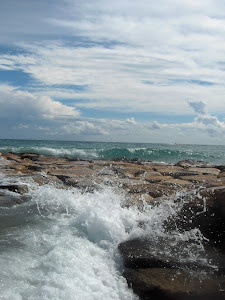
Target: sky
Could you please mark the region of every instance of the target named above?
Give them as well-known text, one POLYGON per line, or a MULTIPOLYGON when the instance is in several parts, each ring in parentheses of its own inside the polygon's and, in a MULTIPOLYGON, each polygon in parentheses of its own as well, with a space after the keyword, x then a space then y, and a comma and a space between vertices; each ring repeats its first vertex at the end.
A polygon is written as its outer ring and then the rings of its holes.
POLYGON ((0 0, 0 138, 87 141, 164 143, 225 144, 225 1, 217 0, 116 0, 0 0))

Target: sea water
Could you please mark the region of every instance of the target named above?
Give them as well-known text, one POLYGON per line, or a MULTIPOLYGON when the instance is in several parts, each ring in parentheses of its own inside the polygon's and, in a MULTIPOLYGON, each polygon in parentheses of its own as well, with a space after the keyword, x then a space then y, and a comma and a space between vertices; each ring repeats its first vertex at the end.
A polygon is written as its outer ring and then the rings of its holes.
POLYGON ((60 156, 71 158, 77 157, 83 159, 109 159, 125 157, 128 158, 134 158, 159 162, 171 163, 175 163, 181 160, 187 159, 192 160, 200 160, 214 164, 224 164, 225 160, 225 146, 221 145, 198 145, 164 144, 124 143, 76 142, 56 141, 42 141, 20 140, 0 140, 0 152, 15 152, 19 153, 28 152, 36 153, 45 155, 60 156))
MULTIPOLYGON (((118 244, 123 241, 142 236, 157 237, 168 237, 163 225, 164 221, 170 216, 176 215, 180 204, 172 199, 152 208, 143 202, 142 210, 134 206, 127 207, 124 196, 120 189, 107 187, 102 184, 97 191, 84 193, 74 188, 65 190, 53 185, 38 186, 31 180, 14 177, 6 178, 2 173, 1 178, 2 183, 9 182, 26 183, 30 188, 27 194, 30 200, 22 204, 18 204, 11 207, 0 206, 0 299, 9 300, 43 300, 84 300, 97 300, 101 299, 112 300, 116 299, 127 300, 138 299, 127 285, 126 280, 122 277, 123 265, 118 249, 118 244)), ((0 151, 30 152, 66 156, 77 155, 77 148, 87 158, 95 157, 101 158, 99 154, 117 151, 121 157, 120 149, 125 149, 131 153, 144 148, 130 145, 111 145, 78 143, 17 141, 3 141, 0 151)), ((204 257, 204 248, 202 242, 204 238, 199 230, 194 229, 181 234, 175 230, 171 234, 173 245, 163 250, 168 256, 181 255, 180 260, 198 261, 203 264, 209 264, 204 257), (174 254, 179 241, 190 241, 189 246, 174 254)), ((210 149, 207 157, 216 157, 222 160, 222 155, 210 149)), ((159 145, 157 151, 169 152, 168 145, 163 151, 158 149, 164 146, 159 145)), ((9 194, 16 196, 16 193, 4 191, 9 194)), ((156 148, 148 145, 146 149, 156 148)), ((166 161, 161 156, 159 161, 166 161)), ((179 194, 174 197, 180 198, 179 194)), ((186 149, 186 154, 190 150, 186 149)))

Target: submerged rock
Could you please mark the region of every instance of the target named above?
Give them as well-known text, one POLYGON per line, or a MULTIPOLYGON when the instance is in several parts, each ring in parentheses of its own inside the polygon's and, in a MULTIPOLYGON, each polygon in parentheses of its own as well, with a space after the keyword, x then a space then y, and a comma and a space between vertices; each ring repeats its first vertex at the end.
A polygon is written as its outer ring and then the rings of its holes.
POLYGON ((0 207, 11 207, 15 205, 22 204, 30 200, 31 198, 30 196, 20 195, 16 195, 8 194, 1 192, 0 193, 0 207))

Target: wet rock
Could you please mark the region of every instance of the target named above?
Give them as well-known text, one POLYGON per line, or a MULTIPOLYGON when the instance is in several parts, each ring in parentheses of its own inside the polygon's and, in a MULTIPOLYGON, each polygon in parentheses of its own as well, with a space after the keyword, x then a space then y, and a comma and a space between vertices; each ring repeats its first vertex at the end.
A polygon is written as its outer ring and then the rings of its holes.
POLYGON ((214 168, 202 168, 196 167, 195 167, 188 168, 188 171, 202 174, 207 174, 216 175, 216 176, 220 174, 218 173, 222 172, 218 169, 214 168))
POLYGON ((21 159, 27 159, 34 160, 35 161, 36 159, 37 161, 40 156, 39 154, 31 153, 24 153, 20 154, 21 159))
POLYGON ((43 170, 44 168, 42 166, 35 164, 31 164, 27 166, 27 169, 32 171, 39 172, 43 170))
POLYGON ((215 175, 211 174, 206 174, 206 175, 198 173, 200 174, 196 175, 191 175, 181 176, 180 178, 181 180, 185 180, 191 182, 195 184, 211 182, 212 181, 214 181, 218 178, 215 175))
POLYGON ((203 189, 196 193, 186 195, 183 200, 184 202, 176 216, 170 217, 165 223, 166 228, 172 230, 177 229, 183 232, 184 231, 193 229, 198 228, 204 236, 204 237, 208 239, 210 244, 217 248, 221 251, 225 253, 225 191, 225 187, 213 187, 215 188, 203 189))
POLYGON ((20 163, 21 162, 21 158, 17 155, 13 153, 5 153, 1 155, 3 156, 2 157, 6 158, 4 159, 15 161, 20 163))
POLYGON ((30 200, 32 198, 29 196, 22 195, 24 196, 8 194, 2 193, 0 190, 0 207, 7 207, 9 208, 15 205, 22 204, 30 200))
POLYGON ((28 186, 24 185, 14 184, 0 184, 0 189, 11 191, 16 193, 23 194, 28 192, 28 186))
POLYGON ((157 172, 161 173, 164 176, 173 176, 173 174, 179 172, 183 171, 183 169, 181 167, 172 165, 161 165, 157 166, 153 166, 155 167, 153 169, 157 172))
POLYGON ((207 167, 211 166, 211 164, 206 162, 194 160, 183 160, 178 162, 174 165, 179 166, 183 168, 194 167, 207 167))
POLYGON ((111 160, 117 162, 117 161, 121 162, 125 162, 132 163, 140 164, 140 165, 145 162, 143 159, 137 158, 130 158, 122 157, 118 158, 115 158, 111 160))
POLYGON ((60 186, 60 188, 64 188, 64 187, 61 180, 56 177, 57 176, 52 176, 48 175, 47 177, 47 175, 43 173, 44 174, 32 174, 32 176, 31 177, 34 182, 41 186, 44 185, 49 184, 57 186, 60 186))
POLYGON ((144 194, 149 194, 151 197, 156 198, 163 196, 166 196, 174 194, 176 192, 174 188, 167 185, 159 184, 155 184, 140 182, 127 182, 127 181, 123 183, 123 188, 125 188, 127 192, 133 194, 133 193, 144 194))
POLYGON ((41 155, 36 158, 32 160, 38 163, 36 164, 45 165, 62 164, 64 164, 68 162, 68 159, 59 157, 57 157, 45 156, 41 155))
POLYGON ((144 300, 159 299, 181 300, 185 299, 200 300, 213 300, 211 299, 219 300, 225 298, 225 282, 223 277, 213 275, 209 275, 201 278, 201 275, 188 272, 183 270, 179 270, 160 268, 152 268, 150 269, 141 269, 129 270, 125 271, 123 275, 126 278, 129 285, 140 298, 144 300))
POLYGON ((189 181, 181 179, 177 179, 169 178, 170 179, 166 179, 165 182, 164 180, 165 184, 170 185, 174 187, 174 186, 187 187, 191 187, 192 185, 193 184, 189 181))
POLYGON ((219 253, 219 252, 208 246, 204 248, 197 242, 191 239, 184 241, 180 240, 175 236, 170 235, 164 236, 157 236, 141 238, 138 238, 120 243, 118 247, 123 259, 124 265, 127 268, 170 268, 181 269, 187 268, 194 270, 203 269, 209 271, 215 271, 221 274, 225 274, 225 256, 219 253))

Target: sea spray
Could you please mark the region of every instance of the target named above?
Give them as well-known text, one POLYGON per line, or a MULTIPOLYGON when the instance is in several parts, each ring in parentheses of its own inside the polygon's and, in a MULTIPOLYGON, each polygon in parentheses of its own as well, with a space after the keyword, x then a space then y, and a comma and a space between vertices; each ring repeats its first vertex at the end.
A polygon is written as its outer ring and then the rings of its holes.
POLYGON ((128 237, 129 233, 136 224, 136 219, 138 211, 120 207, 121 196, 112 192, 112 190, 105 189, 94 193, 81 193, 75 189, 67 190, 61 190, 51 186, 43 186, 32 191, 32 201, 12 207, 14 218, 21 218, 16 227, 12 226, 1 232, 1 242, 9 245, 1 252, 1 299, 113 299, 137 299, 128 288, 125 280, 121 275, 121 261, 117 251, 118 242, 128 237))
POLYGON ((30 184, 30 190, 28 194, 32 197, 31 201, 3 210, 8 217, 8 226, 1 230, 1 254, 0 259, 1 267, 0 271, 1 283, 1 299, 91 299, 137 299, 128 286, 122 275, 123 265, 117 247, 120 242, 138 237, 152 237, 155 244, 155 251, 161 251, 157 244, 158 237, 166 238, 170 234, 172 243, 163 249, 164 253, 169 256, 180 255, 179 260, 188 260, 192 262, 197 260, 207 264, 204 258, 204 248, 202 244, 203 238, 198 230, 192 230, 182 233, 175 230, 171 233, 165 232, 164 223, 167 218, 176 214, 181 204, 173 198, 153 207, 144 203, 141 210, 134 206, 127 207, 124 194, 119 190, 103 186, 92 193, 84 193, 75 188, 67 189, 60 189, 52 185, 39 186, 30 184), (187 242, 187 248, 178 249, 179 241, 187 242), (188 246, 190 240, 195 240, 194 246, 188 246))

